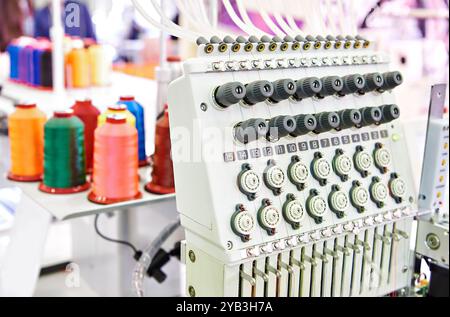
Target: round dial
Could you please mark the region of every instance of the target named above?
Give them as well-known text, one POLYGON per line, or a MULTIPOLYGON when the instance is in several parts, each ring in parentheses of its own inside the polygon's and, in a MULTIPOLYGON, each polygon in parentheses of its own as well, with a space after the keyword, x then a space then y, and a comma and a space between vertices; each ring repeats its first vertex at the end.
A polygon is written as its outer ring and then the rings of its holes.
POLYGON ((367 107, 362 109, 363 122, 365 126, 373 125, 374 124, 378 124, 382 121, 383 117, 383 113, 379 107, 367 107))
POLYGON ((318 217, 322 217, 325 213, 327 209, 327 205, 325 200, 322 197, 318 196, 314 196, 309 200, 308 207, 309 211, 312 216, 318 217))
POLYGON ((268 125, 264 119, 254 118, 240 123, 234 127, 234 134, 236 139, 240 142, 244 144, 254 141, 261 137, 265 137, 269 129, 268 125))
POLYGON ((369 73, 364 76, 365 78, 366 84, 363 90, 365 91, 363 92, 369 92, 374 91, 381 88, 382 87, 384 83, 384 79, 382 74, 378 73, 369 73))
POLYGON ((243 191, 249 194, 253 194, 257 193, 260 188, 261 184, 261 181, 259 176, 254 171, 250 170, 243 172, 239 180, 240 184, 240 185, 243 191))
POLYGON ((296 92, 293 96, 297 99, 302 99, 315 96, 317 94, 321 91, 322 87, 322 83, 320 79, 316 77, 310 77, 308 78, 304 78, 297 81, 296 80, 297 88, 296 92))
POLYGON ((305 183, 307 180, 309 176, 309 170, 307 166, 303 163, 301 162, 297 162, 292 165, 289 171, 290 175, 292 179, 296 183, 305 183))
POLYGON ((287 221, 293 223, 298 223, 302 221, 305 216, 305 210, 302 204, 302 203, 297 200, 292 200, 285 205, 284 210, 284 215, 287 221))
POLYGON ((283 79, 273 82, 273 84, 274 90, 272 95, 270 98, 271 101, 276 102, 280 102, 287 99, 295 94, 297 88, 296 84, 293 80, 289 79, 283 79))
POLYGON ((347 196, 344 192, 340 191, 336 191, 330 194, 330 208, 334 210, 335 211, 342 212, 346 211, 349 205, 349 201, 347 196))
POLYGON ((355 154, 355 164, 356 168, 360 171, 368 171, 372 165, 373 164, 373 160, 371 155, 367 152, 365 151, 361 151, 355 154))
POLYGON ((387 168, 391 162, 391 156, 390 151, 384 148, 380 148, 375 151, 374 156, 375 160, 375 164, 379 167, 383 168, 387 168))
POLYGON ((255 220, 253 216, 249 212, 243 211, 244 212, 239 212, 234 218, 232 223, 233 227, 233 228, 238 234, 243 235, 247 235, 251 234, 255 227, 255 220))
POLYGON ((397 105, 393 104, 389 104, 391 105, 385 105, 381 107, 383 114, 382 124, 383 123, 388 123, 399 118, 400 116, 400 109, 397 105))
POLYGON ((264 80, 260 80, 262 81, 256 81, 246 85, 246 94, 244 100, 247 104, 252 105, 256 104, 257 103, 262 102, 271 97, 274 91, 274 88, 272 83, 268 81, 264 80))
POLYGON ((360 186, 355 186, 351 191, 351 193, 350 193, 353 204, 358 207, 364 207, 367 205, 369 198, 369 192, 364 188, 360 186))
POLYGON ((263 208, 260 212, 260 221, 262 226, 266 229, 276 229, 276 228, 280 222, 280 214, 278 210, 274 207, 272 206, 268 206, 263 208))
POLYGON ((394 72, 388 72, 383 74, 384 82, 384 83, 382 87, 383 90, 390 90, 395 88, 403 83, 403 77, 401 73, 397 71, 392 71, 394 72))
POLYGON ((406 193, 407 186, 404 180, 400 178, 395 178, 397 179, 393 179, 390 183, 390 189, 393 196, 396 197, 402 198, 406 193))
POLYGON ((330 164, 327 160, 323 158, 319 158, 313 163, 313 167, 314 175, 321 179, 326 179, 329 177, 331 172, 331 168, 330 164))
POLYGON ((353 166, 352 159, 348 156, 344 154, 340 155, 339 155, 335 158, 334 165, 336 172, 339 176, 348 175, 351 171, 353 166))
POLYGON ((388 192, 388 188, 384 184, 380 182, 377 182, 373 184, 371 190, 371 194, 373 198, 376 202, 385 202, 387 198, 388 192))
POLYGON ((269 167, 265 175, 266 175, 266 180, 268 185, 273 188, 282 188, 286 181, 285 173, 280 167, 276 166, 271 166, 273 167, 269 167))

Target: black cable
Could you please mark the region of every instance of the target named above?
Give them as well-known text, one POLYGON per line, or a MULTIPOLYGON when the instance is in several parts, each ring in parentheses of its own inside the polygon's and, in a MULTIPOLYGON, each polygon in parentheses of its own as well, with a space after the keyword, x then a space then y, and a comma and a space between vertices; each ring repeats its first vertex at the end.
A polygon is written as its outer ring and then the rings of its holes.
POLYGON ((138 261, 142 255, 142 251, 138 250, 133 244, 127 241, 110 238, 101 233, 98 227, 98 221, 100 214, 96 214, 94 222, 94 227, 97 234, 102 238, 107 241, 127 246, 133 250, 134 254, 134 258, 137 262, 138 261))

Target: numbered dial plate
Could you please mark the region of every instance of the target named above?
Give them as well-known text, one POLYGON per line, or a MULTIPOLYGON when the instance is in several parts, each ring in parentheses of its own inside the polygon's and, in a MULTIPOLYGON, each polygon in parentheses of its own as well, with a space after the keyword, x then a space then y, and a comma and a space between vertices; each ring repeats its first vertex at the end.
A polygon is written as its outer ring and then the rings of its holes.
POLYGON ((309 170, 307 166, 303 163, 302 162, 298 162, 294 164, 290 168, 289 172, 291 177, 294 182, 299 183, 305 183, 307 180, 309 176, 309 170))
POLYGON ((407 186, 404 180, 400 178, 396 178, 390 182, 390 188, 391 192, 394 197, 403 198, 406 194, 407 190, 407 186))
POLYGON ((313 165, 313 168, 315 176, 321 179, 326 179, 330 176, 331 170, 331 166, 329 162, 325 159, 324 158, 320 158, 315 161, 313 165))
POLYGON ((261 225, 266 229, 276 229, 276 228, 280 222, 280 214, 277 208, 276 208, 272 206, 266 206, 268 207, 264 207, 260 212, 260 216, 259 214, 261 225))
POLYGON ((353 188, 351 192, 351 197, 353 204, 359 207, 365 207, 367 204, 369 200, 369 192, 364 188, 360 186, 356 186, 358 187, 353 188))
POLYGON ((273 188, 282 188, 284 185, 286 181, 286 176, 283 170, 277 166, 273 166, 268 168, 267 172, 265 174, 266 180, 268 185, 273 188))
POLYGON ((304 207, 300 201, 296 200, 293 200, 286 204, 286 205, 284 209, 284 215, 287 221, 291 223, 298 223, 302 221, 304 219, 305 215, 305 211, 304 207))
POLYGON ((313 216, 318 217, 322 217, 325 213, 327 209, 327 205, 325 200, 321 197, 320 196, 316 196, 311 198, 308 205, 310 214, 313 216))
POLYGON ((240 212, 234 217, 233 222, 232 224, 234 229, 238 234, 243 235, 250 235, 253 231, 255 228, 255 220, 253 216, 253 215, 248 212, 244 211, 245 212, 240 212))
POLYGON ((250 170, 244 172, 241 176, 239 180, 240 184, 241 187, 244 192, 250 194, 254 194, 258 192, 261 186, 261 180, 259 176, 254 171, 250 170))
POLYGON ((371 155, 368 152, 364 151, 360 151, 362 152, 358 152, 355 156, 355 162, 356 168, 360 171, 367 171, 371 168, 373 164, 373 160, 371 155))
POLYGON ((379 167, 383 168, 387 168, 391 162, 391 156, 390 151, 384 148, 380 148, 382 149, 377 149, 374 154, 375 162, 375 164, 379 167))
POLYGON ((331 194, 330 195, 330 208, 331 208, 336 211, 343 212, 347 210, 349 205, 349 201, 347 196, 345 192, 340 191, 336 191, 331 194))
POLYGON ((387 198, 388 194, 388 188, 383 183, 379 182, 372 184, 371 192, 373 199, 378 202, 385 202, 387 198))
POLYGON ((336 171, 338 175, 342 176, 343 175, 348 175, 351 171, 353 166, 352 159, 348 156, 343 154, 337 156, 334 162, 336 171))

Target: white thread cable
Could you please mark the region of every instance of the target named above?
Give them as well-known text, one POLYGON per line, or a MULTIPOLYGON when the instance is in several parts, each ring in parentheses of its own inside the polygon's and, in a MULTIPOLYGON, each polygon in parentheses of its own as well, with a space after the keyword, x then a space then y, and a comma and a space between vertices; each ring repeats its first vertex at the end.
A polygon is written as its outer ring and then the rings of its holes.
POLYGON ((251 35, 252 31, 238 16, 234 10, 230 2, 230 0, 222 0, 222 2, 228 14, 234 23, 244 32, 249 35, 251 35))
POLYGON ((274 34, 280 37, 284 37, 285 33, 273 22, 271 18, 268 14, 266 10, 264 9, 262 4, 260 0, 257 1, 259 8, 260 6, 260 12, 259 10, 260 15, 267 26, 271 29, 274 34))
POLYGON ((313 11, 315 19, 316 22, 317 20, 317 33, 322 34, 326 34, 327 32, 328 34, 327 29, 324 19, 324 16, 321 4, 323 3, 320 0, 318 6, 315 0, 310 1, 312 4, 313 11))
POLYGON ((350 18, 351 23, 350 27, 350 31, 352 34, 353 35, 357 35, 358 31, 357 20, 357 14, 355 11, 355 4, 354 0, 350 0, 350 12, 351 20, 350 18))
MULTIPOLYGON (((328 21, 328 25, 331 33, 335 35, 337 34, 336 24, 335 21, 333 14, 332 5, 331 0, 325 0, 326 12, 326 18, 328 21)), ((323 10, 323 8, 320 9, 323 10)), ((325 20, 325 17, 324 18, 325 20)))
MULTIPOLYGON (((298 26, 293 15, 291 14, 287 14, 286 17, 286 19, 289 25, 296 33, 301 35, 304 36, 305 34, 303 30, 298 26)), ((303 8, 301 7, 300 2, 301 1, 295 0, 291 0, 291 1, 290 5, 297 10, 299 11, 297 12, 301 12, 303 8)))
POLYGON ((338 18, 339 24, 339 30, 341 34, 345 34, 347 33, 347 29, 345 19, 345 14, 344 5, 342 0, 337 0, 338 6, 338 10, 339 20, 338 18))
POLYGON ((295 34, 296 32, 289 26, 281 15, 281 14, 277 12, 278 13, 274 13, 274 17, 276 21, 283 31, 287 34, 291 36, 295 36, 297 34, 295 34))
POLYGON ((170 28, 164 24, 158 22, 151 17, 140 4, 137 0, 131 0, 134 6, 137 10, 151 25, 164 31, 171 35, 179 38, 183 38, 190 41, 195 42, 196 40, 200 35, 197 34, 189 30, 183 29, 179 30, 179 29, 170 28))
POLYGON ((168 27, 170 27, 176 30, 185 31, 187 31, 181 27, 173 22, 172 20, 168 18, 158 2, 158 0, 151 0, 151 3, 154 8, 161 17, 163 22, 162 23, 168 27))
POLYGON ((206 11, 205 4, 203 0, 197 0, 197 2, 200 12, 200 14, 203 20, 208 26, 212 27, 211 21, 209 19, 206 11))
POLYGON ((217 22, 215 26, 214 27, 212 22, 208 16, 205 4, 206 3, 202 0, 195 0, 193 1, 197 1, 197 5, 201 14, 198 16, 201 20, 202 24, 204 25, 204 29, 208 29, 212 30, 213 34, 222 37, 224 37, 228 35, 233 37, 234 35, 233 33, 229 32, 225 32, 220 29, 217 25, 217 22))
POLYGON ((244 23, 251 29, 253 30, 254 35, 261 37, 261 36, 268 35, 268 34, 254 25, 249 16, 245 5, 243 0, 236 0, 238 10, 244 23))
POLYGON ((210 26, 206 26, 203 22, 198 20, 196 15, 193 14, 191 10, 190 1, 183 1, 177 0, 175 3, 178 9, 188 21, 197 31, 205 33, 208 37, 212 37, 210 36, 216 35, 210 26))

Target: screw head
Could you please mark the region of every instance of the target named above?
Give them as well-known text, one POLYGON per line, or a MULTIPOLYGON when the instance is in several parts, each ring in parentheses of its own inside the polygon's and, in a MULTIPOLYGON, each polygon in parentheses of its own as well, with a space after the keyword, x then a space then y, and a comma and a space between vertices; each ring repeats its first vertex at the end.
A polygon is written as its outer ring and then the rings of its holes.
POLYGON ((195 297, 196 295, 196 294, 195 290, 193 286, 189 286, 188 289, 188 290, 190 297, 195 297))
POLYGON ((194 252, 191 250, 190 250, 188 254, 190 260, 193 264, 196 260, 196 257, 194 252))
POLYGON ((206 112, 208 108, 208 107, 205 103, 201 103, 200 108, 202 111, 206 112))
POLYGON ((439 237, 435 234, 433 233, 429 233, 426 237, 426 244, 431 250, 435 250, 439 249, 440 245, 440 241, 439 237))

